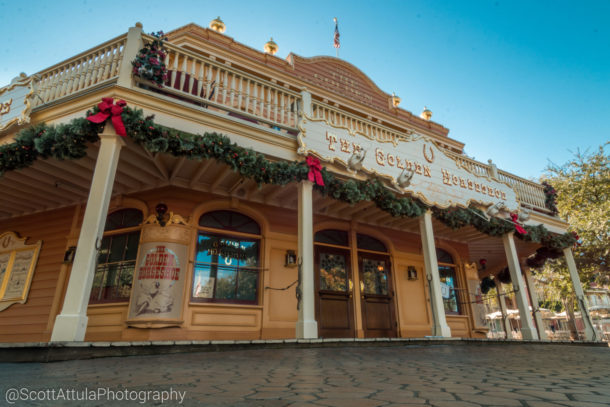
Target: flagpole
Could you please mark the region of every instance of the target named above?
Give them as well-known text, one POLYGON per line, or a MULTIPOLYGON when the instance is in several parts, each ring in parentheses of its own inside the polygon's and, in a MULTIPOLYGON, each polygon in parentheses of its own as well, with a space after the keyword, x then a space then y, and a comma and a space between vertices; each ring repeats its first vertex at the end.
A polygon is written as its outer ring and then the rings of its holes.
POLYGON ((339 50, 340 46, 339 37, 338 25, 338 21, 336 17, 334 17, 333 20, 335 24, 334 42, 334 46, 336 50, 336 57, 339 58, 339 50))

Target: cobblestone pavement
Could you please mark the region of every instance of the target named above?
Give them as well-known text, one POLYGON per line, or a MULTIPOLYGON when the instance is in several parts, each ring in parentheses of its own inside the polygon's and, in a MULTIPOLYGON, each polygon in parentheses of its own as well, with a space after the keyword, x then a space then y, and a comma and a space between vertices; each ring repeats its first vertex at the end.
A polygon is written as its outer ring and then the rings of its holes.
MULTIPOLYGON (((386 407, 411 406, 464 407, 497 406, 548 407, 556 406, 597 407, 610 405, 610 348, 558 345, 461 345, 376 347, 352 347, 238 350, 234 351, 95 359, 48 363, 0 364, 0 387, 4 396, 9 388, 39 390, 27 401, 19 400, 13 405, 70 406, 142 405, 146 394, 146 405, 162 405, 155 397, 155 390, 173 398, 163 405, 180 405, 179 392, 186 391, 182 406, 279 406, 302 407, 307 406, 386 407), (86 401, 67 401, 68 389, 84 390, 95 392, 104 389, 109 396, 91 397, 86 401), (39 391, 54 388, 59 400, 31 401, 31 398, 50 398, 39 391), (106 401, 114 391, 114 402, 106 401), (129 397, 135 401, 116 401, 129 397), (63 400, 58 391, 63 388, 63 400)), ((72 393, 72 398, 79 397, 77 393, 72 393)), ((7 403, 3 396, 1 404, 7 403)))

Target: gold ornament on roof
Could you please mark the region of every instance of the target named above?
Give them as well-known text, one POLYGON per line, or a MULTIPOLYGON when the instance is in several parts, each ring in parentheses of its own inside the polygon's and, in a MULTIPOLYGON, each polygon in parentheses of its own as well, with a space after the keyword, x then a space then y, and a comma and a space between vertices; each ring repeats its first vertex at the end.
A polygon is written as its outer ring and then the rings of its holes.
POLYGON ((392 106, 396 108, 397 107, 398 107, 402 99, 393 92, 391 98, 392 106))
POLYGON ((269 41, 265 44, 264 49, 265 52, 271 54, 271 55, 275 55, 279 48, 277 44, 274 42, 272 36, 269 41))
POLYGON ((420 115, 420 117, 428 121, 430 121, 432 116, 432 111, 431 111, 426 107, 424 107, 424 109, 420 115))
POLYGON ((209 28, 215 31, 220 33, 224 33, 226 29, 224 22, 220 19, 219 15, 217 18, 212 20, 209 25, 209 28))

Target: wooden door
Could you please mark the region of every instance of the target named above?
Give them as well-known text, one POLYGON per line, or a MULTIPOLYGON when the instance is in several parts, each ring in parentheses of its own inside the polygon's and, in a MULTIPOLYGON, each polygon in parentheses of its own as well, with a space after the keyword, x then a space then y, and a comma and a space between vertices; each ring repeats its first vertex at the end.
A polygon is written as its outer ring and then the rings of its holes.
POLYGON ((394 307, 394 293, 391 281, 391 266, 389 256, 361 252, 358 257, 359 263, 360 290, 361 298, 362 320, 365 337, 397 337, 397 326, 394 307))
POLYGON ((353 287, 350 263, 350 251, 329 247, 316 245, 315 251, 316 279, 316 291, 317 295, 316 308, 316 318, 318 322, 319 338, 355 337, 352 291, 353 287))

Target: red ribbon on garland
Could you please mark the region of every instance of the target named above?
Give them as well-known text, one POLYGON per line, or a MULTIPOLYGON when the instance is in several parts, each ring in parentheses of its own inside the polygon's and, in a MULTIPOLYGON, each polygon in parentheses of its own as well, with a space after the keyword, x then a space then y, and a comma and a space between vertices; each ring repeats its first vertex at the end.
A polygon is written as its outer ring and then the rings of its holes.
POLYGON ((318 185, 324 186, 324 182, 322 177, 321 170, 320 159, 310 156, 308 156, 306 160, 308 167, 309 165, 309 170, 308 177, 309 181, 314 182, 318 185))
POLYGON ((123 107, 128 104, 123 100, 118 100, 115 105, 113 98, 102 98, 102 102, 98 104, 99 112, 86 118, 93 123, 104 123, 110 116, 113 125, 117 134, 124 137, 127 135, 121 115, 123 111, 123 107))
POLYGON ((523 235, 527 235, 527 231, 518 223, 518 215, 514 213, 510 213, 511 219, 515 226, 515 230, 520 234, 523 235))

